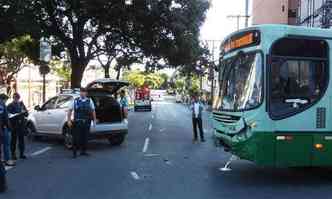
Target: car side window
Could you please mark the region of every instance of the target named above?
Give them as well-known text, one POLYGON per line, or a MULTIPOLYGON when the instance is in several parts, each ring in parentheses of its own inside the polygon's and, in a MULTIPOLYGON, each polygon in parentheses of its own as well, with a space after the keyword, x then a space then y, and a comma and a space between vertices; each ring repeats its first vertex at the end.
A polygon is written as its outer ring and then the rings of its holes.
POLYGON ((69 108, 69 106, 71 103, 73 99, 73 97, 71 96, 60 96, 57 102, 56 108, 59 109, 69 108))
POLYGON ((47 110, 54 109, 56 104, 56 102, 58 98, 59 97, 55 97, 53 98, 52 98, 45 103, 42 108, 43 110, 47 110))

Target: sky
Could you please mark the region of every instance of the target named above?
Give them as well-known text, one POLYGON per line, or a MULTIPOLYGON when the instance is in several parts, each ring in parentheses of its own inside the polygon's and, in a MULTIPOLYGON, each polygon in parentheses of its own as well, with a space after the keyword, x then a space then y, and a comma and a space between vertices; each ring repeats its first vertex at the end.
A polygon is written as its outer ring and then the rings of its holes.
MULTIPOLYGON (((237 30, 237 23, 236 19, 228 19, 227 16, 230 15, 237 15, 239 14, 244 15, 245 11, 245 0, 212 0, 212 6, 208 12, 207 15, 206 21, 201 30, 201 40, 222 40, 229 34, 237 30)), ((244 25, 244 19, 241 19, 241 27, 245 26, 244 25)))

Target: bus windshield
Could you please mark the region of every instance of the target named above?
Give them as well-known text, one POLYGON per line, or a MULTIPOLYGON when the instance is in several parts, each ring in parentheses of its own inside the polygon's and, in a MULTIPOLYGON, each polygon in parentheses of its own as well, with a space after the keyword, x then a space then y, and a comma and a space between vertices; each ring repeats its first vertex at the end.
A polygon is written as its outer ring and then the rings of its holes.
POLYGON ((219 109, 229 111, 235 111, 246 110, 254 108, 260 105, 262 101, 262 91, 263 87, 262 85, 263 81, 262 74, 262 55, 257 52, 255 53, 242 53, 232 58, 222 61, 221 89, 221 103, 219 109))

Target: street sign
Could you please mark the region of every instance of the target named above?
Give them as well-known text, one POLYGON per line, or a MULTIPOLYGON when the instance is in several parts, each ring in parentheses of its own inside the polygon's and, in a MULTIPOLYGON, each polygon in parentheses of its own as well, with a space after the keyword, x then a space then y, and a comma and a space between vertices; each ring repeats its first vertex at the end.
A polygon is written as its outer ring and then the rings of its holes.
POLYGON ((52 54, 52 50, 51 45, 49 41, 46 40, 48 39, 42 38, 40 40, 40 61, 46 62, 50 62, 52 54))

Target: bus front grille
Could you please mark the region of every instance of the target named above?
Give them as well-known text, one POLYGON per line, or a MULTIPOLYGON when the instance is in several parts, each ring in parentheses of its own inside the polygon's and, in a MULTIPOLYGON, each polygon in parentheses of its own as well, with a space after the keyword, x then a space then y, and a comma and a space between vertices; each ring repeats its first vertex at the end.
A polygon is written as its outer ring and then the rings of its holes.
POLYGON ((227 115, 220 113, 214 112, 213 115, 213 117, 216 121, 226 123, 235 123, 239 121, 241 117, 237 116, 227 115))

